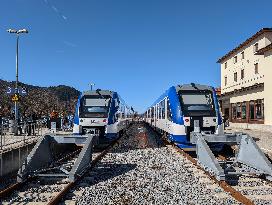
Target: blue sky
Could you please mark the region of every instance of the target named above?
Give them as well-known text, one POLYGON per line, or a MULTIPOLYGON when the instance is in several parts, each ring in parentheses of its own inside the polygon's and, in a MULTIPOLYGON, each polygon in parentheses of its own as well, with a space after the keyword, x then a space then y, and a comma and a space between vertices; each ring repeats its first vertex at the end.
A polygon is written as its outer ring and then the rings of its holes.
POLYGON ((188 1, 176 0, 0 0, 0 78, 7 80, 15 80, 15 37, 5 31, 9 28, 28 28, 30 33, 20 37, 20 81, 31 84, 44 86, 64 84, 72 86, 80 90, 87 90, 89 82, 94 82, 97 88, 117 90, 127 102, 141 112, 154 101, 165 90, 172 85, 193 82, 220 86, 220 71, 217 59, 259 30, 264 27, 272 27, 272 1, 236 0, 223 1, 218 0, 210 1, 192 0, 188 1))

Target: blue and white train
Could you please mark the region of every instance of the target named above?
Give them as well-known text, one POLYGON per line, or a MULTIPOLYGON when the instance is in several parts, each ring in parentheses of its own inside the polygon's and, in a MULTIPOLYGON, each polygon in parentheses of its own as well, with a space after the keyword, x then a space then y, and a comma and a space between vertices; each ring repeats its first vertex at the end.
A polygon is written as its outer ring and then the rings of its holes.
POLYGON ((74 121, 73 134, 80 135, 89 134, 93 134, 99 136, 99 138, 112 139, 116 138, 129 124, 131 122, 133 115, 133 109, 125 104, 124 100, 119 96, 117 92, 106 90, 102 90, 98 89, 96 90, 83 92, 80 96, 77 103, 74 121))
POLYGON ((194 121, 198 119, 199 123, 200 131, 207 132, 214 134, 222 133, 223 129, 222 118, 215 89, 213 87, 191 83, 192 84, 187 84, 170 87, 166 92, 159 97, 152 106, 150 106, 144 114, 145 121, 161 133, 165 133, 168 139, 177 144, 181 148, 190 150, 196 146, 190 143, 190 134, 194 129, 194 121))

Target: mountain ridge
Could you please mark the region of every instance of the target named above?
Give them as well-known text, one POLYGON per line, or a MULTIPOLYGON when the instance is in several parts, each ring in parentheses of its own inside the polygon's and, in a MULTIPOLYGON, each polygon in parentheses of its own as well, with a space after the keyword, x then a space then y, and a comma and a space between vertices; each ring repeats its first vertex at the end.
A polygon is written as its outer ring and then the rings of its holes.
MULTIPOLYGON (((48 115, 54 110, 64 115, 73 114, 74 112, 78 96, 80 95, 80 91, 70 86, 65 85, 61 85, 45 87, 27 84, 19 82, 17 87, 22 87, 26 88, 27 92, 27 96, 21 96, 19 104, 19 111, 22 116, 28 116, 34 114, 40 116, 44 115, 48 115)), ((6 94, 8 87, 15 87, 15 81, 8 81, 0 79, 0 115, 7 117, 12 117, 11 111, 14 103, 12 101, 10 95, 6 94)))

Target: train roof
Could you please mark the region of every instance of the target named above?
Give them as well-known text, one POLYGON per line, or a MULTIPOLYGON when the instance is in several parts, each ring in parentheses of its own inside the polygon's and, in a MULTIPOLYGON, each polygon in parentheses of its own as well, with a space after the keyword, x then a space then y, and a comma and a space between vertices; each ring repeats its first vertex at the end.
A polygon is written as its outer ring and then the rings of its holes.
POLYGON ((174 86, 171 87, 164 92, 153 104, 146 109, 146 110, 154 106, 158 103, 164 98, 167 96, 168 96, 169 90, 174 87, 176 89, 176 93, 177 92, 184 90, 208 90, 213 91, 213 87, 211 86, 198 84, 192 83, 188 84, 185 84, 174 86))
POLYGON ((187 90, 209 90, 213 91, 213 87, 211 86, 198 84, 192 83, 188 84, 179 85, 175 86, 177 93, 178 91, 187 90))
POLYGON ((114 92, 109 90, 99 90, 99 92, 96 90, 90 90, 88 91, 83 91, 82 96, 89 95, 95 96, 98 95, 108 95, 112 97, 114 92))
POLYGON ((121 101, 123 105, 129 109, 131 109, 131 107, 126 104, 126 103, 117 92, 108 90, 99 90, 99 94, 97 91, 98 90, 91 90, 87 91, 83 91, 81 97, 86 96, 97 96, 101 94, 102 95, 107 95, 113 97, 114 93, 115 94, 118 96, 120 103, 121 101))

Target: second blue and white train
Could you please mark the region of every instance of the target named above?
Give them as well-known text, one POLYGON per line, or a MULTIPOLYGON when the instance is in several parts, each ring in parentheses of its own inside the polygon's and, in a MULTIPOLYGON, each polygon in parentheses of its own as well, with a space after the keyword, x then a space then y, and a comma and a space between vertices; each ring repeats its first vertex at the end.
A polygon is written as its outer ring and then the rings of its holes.
POLYGON ((177 144, 180 148, 189 149, 193 148, 196 146, 190 143, 190 134, 194 129, 194 122, 196 119, 199 123, 200 131, 209 132, 213 134, 222 133, 223 129, 222 118, 220 111, 219 104, 215 89, 211 86, 201 85, 192 83, 181 85, 171 87, 162 94, 147 110, 144 114, 144 120, 158 131, 166 134, 169 140, 177 144))
POLYGON ((117 92, 107 90, 103 90, 97 89, 98 90, 87 91, 83 92, 80 96, 77 103, 74 121, 73 133, 77 135, 92 134, 99 136, 99 138, 112 139, 116 138, 120 133, 124 131, 132 120, 134 111, 131 107, 127 106, 124 101, 117 92))

